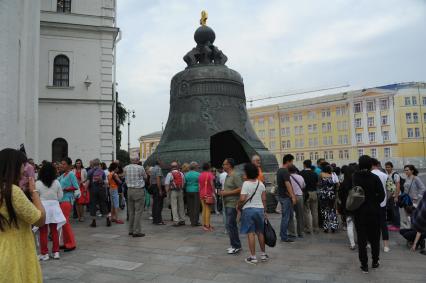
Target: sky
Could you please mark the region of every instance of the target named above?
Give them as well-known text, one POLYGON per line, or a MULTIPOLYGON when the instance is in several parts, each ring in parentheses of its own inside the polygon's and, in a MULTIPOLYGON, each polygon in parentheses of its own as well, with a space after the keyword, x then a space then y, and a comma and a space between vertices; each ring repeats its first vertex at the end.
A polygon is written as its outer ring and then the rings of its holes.
MULTIPOLYGON (((216 33, 215 45, 228 56, 227 66, 239 72, 244 80, 247 100, 283 94, 348 85, 332 91, 334 93, 401 82, 426 81, 426 0, 301 0, 297 1, 283 0, 203 0, 118 0, 117 24, 121 31, 121 38, 117 48, 117 76, 119 99, 128 110, 135 110, 135 118, 131 120, 131 146, 138 146, 138 137, 161 129, 162 123, 166 124, 169 110, 170 80, 178 72, 187 67, 182 57, 196 45, 193 39, 194 31, 198 28, 201 10, 208 11, 208 24, 216 33)), ((323 91, 253 103, 252 107, 323 95, 323 91)), ((122 147, 127 149, 127 125, 123 128, 122 147)))

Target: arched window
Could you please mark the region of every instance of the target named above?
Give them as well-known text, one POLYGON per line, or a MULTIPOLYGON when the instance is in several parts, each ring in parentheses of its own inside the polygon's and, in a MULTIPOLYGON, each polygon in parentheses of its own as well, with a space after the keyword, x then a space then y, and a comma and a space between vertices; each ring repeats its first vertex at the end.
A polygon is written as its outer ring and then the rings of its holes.
POLYGON ((69 86, 69 60, 67 56, 63 55, 59 55, 54 58, 53 78, 53 84, 54 86, 67 87, 69 86))
POLYGON ((52 161, 60 161, 64 158, 68 156, 68 144, 66 140, 62 138, 56 138, 52 143, 52 161))
POLYGON ((66 13, 71 13, 71 0, 57 0, 57 12, 66 13))

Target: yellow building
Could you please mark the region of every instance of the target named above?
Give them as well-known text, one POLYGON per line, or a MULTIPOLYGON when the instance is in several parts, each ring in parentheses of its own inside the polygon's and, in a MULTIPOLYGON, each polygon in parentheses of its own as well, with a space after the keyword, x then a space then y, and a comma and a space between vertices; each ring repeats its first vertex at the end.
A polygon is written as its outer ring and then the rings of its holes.
POLYGON ((145 162, 150 155, 154 152, 160 141, 163 131, 157 131, 140 137, 139 139, 140 147, 140 154, 139 154, 141 162, 145 162))
POLYGON ((276 155, 280 163, 283 155, 290 153, 294 155, 296 165, 301 166, 304 159, 310 159, 314 161, 322 157, 333 163, 341 165, 356 161, 360 155, 367 154, 384 162, 391 160, 396 168, 402 168, 404 164, 413 164, 421 168, 426 167, 426 146, 425 142, 426 124, 426 83, 414 83, 395 84, 360 90, 345 92, 285 103, 253 108, 248 110, 249 116, 255 131, 266 147, 276 155))

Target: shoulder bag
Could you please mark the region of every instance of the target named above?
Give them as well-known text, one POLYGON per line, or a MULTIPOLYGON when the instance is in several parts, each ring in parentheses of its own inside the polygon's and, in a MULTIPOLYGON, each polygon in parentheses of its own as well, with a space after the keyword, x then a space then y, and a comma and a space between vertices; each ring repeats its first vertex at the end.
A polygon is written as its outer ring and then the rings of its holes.
POLYGON ((260 181, 257 181, 257 185, 255 190, 253 194, 247 199, 244 202, 238 201, 237 206, 237 210, 241 211, 245 205, 249 202, 251 202, 252 199, 256 193, 260 183, 260 181))

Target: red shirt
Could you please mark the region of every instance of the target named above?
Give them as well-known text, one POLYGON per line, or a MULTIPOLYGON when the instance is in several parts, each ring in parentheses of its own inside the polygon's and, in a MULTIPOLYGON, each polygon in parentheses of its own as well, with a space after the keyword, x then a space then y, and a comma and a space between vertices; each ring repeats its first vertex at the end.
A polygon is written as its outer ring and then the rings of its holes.
POLYGON ((200 175, 198 180, 199 184, 199 190, 200 198, 204 198, 209 196, 213 196, 214 194, 214 189, 211 184, 211 181, 214 180, 214 177, 212 173, 210 172, 202 172, 200 175))

